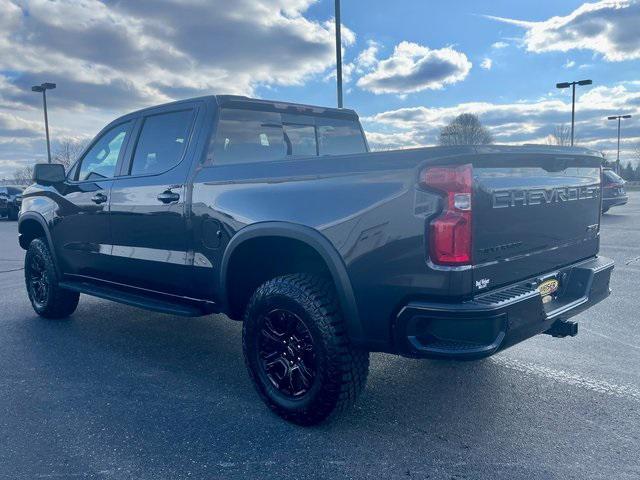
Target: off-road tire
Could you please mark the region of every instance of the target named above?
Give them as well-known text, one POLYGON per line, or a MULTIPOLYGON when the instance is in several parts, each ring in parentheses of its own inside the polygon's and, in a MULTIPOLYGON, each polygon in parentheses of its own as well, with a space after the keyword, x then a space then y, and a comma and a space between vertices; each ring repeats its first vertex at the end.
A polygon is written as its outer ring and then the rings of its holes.
POLYGON ((324 278, 308 274, 293 274, 268 280, 255 291, 246 310, 243 328, 243 349, 245 362, 251 378, 260 396, 270 409, 286 420, 301 425, 317 424, 346 410, 353 405, 365 386, 369 367, 369 353, 350 344, 332 282, 324 278), (288 309, 302 320, 312 338, 315 357, 316 374, 310 389, 299 398, 288 397, 279 391, 267 378, 260 354, 259 339, 265 316, 275 309, 288 309))
POLYGON ((79 293, 59 288, 55 265, 47 244, 42 238, 36 238, 30 243, 25 256, 25 266, 24 270, 26 287, 30 301, 35 312, 42 317, 49 319, 59 319, 68 317, 76 310, 79 300, 79 293), (44 279, 42 283, 36 282, 35 277, 44 279))

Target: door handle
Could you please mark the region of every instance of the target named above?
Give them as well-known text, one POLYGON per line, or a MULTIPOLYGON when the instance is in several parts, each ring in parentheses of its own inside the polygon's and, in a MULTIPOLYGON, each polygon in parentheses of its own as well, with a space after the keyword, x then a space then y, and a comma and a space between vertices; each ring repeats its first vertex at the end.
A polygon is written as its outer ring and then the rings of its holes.
POLYGON ((94 203, 99 204, 105 203, 108 199, 108 197, 102 193, 96 193, 91 199, 94 203))
POLYGON ((173 192, 169 190, 167 190, 157 196, 157 199, 161 202, 166 204, 179 201, 180 197, 181 196, 177 193, 173 192))

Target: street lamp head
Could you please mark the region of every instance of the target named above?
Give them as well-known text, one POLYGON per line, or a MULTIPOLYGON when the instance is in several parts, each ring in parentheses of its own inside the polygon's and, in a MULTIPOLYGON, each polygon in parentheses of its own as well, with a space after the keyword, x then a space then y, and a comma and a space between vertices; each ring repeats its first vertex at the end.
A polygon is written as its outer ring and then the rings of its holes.
POLYGON ((30 89, 35 92, 42 92, 46 90, 54 89, 56 88, 56 84, 54 83, 50 83, 46 82, 39 85, 34 86, 30 89))
POLYGON ((593 83, 592 80, 588 79, 586 80, 582 80, 577 82, 577 84, 582 86, 587 85, 591 85, 593 83))
POLYGON ((627 119, 632 117, 633 116, 629 114, 627 115, 623 115, 622 118, 627 119))
POLYGON ((568 88, 572 85, 568 82, 563 82, 562 83, 558 83, 557 82, 556 87, 560 89, 567 88, 568 88))
POLYGON ((616 120, 619 118, 616 116, 610 116, 606 118, 609 120, 616 120))

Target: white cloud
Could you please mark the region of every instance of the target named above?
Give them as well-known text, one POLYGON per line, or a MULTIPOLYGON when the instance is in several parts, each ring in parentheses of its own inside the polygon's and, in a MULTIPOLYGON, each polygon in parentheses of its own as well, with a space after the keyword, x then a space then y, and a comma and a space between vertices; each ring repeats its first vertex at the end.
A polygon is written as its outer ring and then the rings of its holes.
POLYGON ((492 48, 497 49, 503 49, 509 46, 509 43, 502 41, 498 41, 492 44, 492 48))
POLYGON ((41 136, 42 130, 42 124, 34 121, 26 120, 12 113, 0 111, 0 137, 8 136, 15 137, 37 137, 41 136))
MULTIPOLYGON (((555 98, 511 103, 469 102, 447 107, 409 107, 379 113, 362 119, 372 144, 376 147, 382 147, 388 144, 394 147, 412 147, 436 144, 440 129, 461 113, 472 113, 478 115, 482 123, 492 131, 498 143, 510 144, 531 143, 545 143, 547 137, 557 125, 570 123, 571 101, 569 94, 558 93, 555 98)), ((640 82, 636 85, 628 81, 627 85, 603 86, 590 89, 578 97, 576 105, 576 137, 581 145, 608 152, 609 157, 614 156, 616 131, 605 119, 611 112, 632 113, 640 106, 640 82)), ((640 119, 634 117, 625 124, 623 150, 627 152, 640 143, 640 119)), ((622 157, 625 161, 632 159, 623 152, 622 157)))
POLYGON ((589 50, 599 53, 608 61, 616 62, 640 58, 640 3, 636 0, 603 0, 595 3, 585 3, 566 16, 555 16, 543 21, 536 22, 489 16, 489 18, 521 27, 526 30, 524 40, 527 50, 536 53, 556 51, 565 52, 576 49, 589 50))
POLYGON ((485 58, 484 58, 480 65, 481 67, 482 68, 486 70, 491 70, 493 63, 492 59, 491 59, 487 57, 485 58))
POLYGON ((567 69, 573 68, 576 64, 576 62, 572 60, 567 60, 563 67, 567 69))
POLYGON ((371 67, 378 63, 377 55, 380 48, 380 44, 374 41, 370 40, 366 49, 361 52, 356 58, 355 63, 359 68, 363 69, 371 67))
POLYGON ((442 88, 446 85, 461 81, 467 76, 472 66, 466 55, 449 47, 435 50, 415 43, 407 42, 402 42, 396 46, 392 55, 388 58, 377 62, 374 69, 359 79, 357 85, 361 88, 377 94, 389 93, 404 94, 430 89, 436 90, 442 88))
MULTIPOLYGON (((135 106, 211 92, 251 94, 257 85, 300 85, 313 75, 324 73, 335 64, 333 21, 315 22, 303 16, 314 0, 239 0, 232 2, 220 0, 180 2, 162 1, 102 3, 96 0, 63 0, 56 2, 33 0, 26 4, 16 1, 0 0, 0 71, 20 72, 4 80, 23 90, 36 77, 58 82, 61 88, 55 93, 71 108, 79 106, 135 106)), ((1 91, 4 100, 35 103, 34 96, 1 91)), ((356 36, 344 26, 343 37, 345 45, 352 45, 356 36)))
MULTIPOLYGON (((257 87, 301 85, 311 78, 320 78, 335 68, 334 19, 324 21, 312 20, 305 15, 315 0, 170 0, 112 2, 93 0, 0 0, 0 110, 20 111, 19 117, 27 122, 36 122, 42 128, 41 97, 30 91, 31 85, 47 81, 58 83, 58 87, 49 97, 51 131, 68 135, 92 135, 110 119, 136 108, 182 98, 214 93, 254 94, 257 87)), ((8 121, 5 117, 0 125, 0 161, 33 160, 35 151, 41 153, 43 145, 39 139, 31 139, 32 153, 28 152, 24 143, 19 146, 14 140, 22 130, 9 131, 6 127, 8 121)), ((343 46, 354 45, 356 34, 343 25, 343 46)))

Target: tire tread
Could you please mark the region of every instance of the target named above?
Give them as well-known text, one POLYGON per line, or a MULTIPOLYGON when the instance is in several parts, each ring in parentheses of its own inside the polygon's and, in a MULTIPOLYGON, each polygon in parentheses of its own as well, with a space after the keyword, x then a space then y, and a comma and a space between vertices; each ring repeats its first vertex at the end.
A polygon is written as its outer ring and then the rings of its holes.
POLYGON ((245 354, 245 360, 251 376, 262 398, 272 410, 287 420, 302 425, 312 425, 344 412, 352 406, 365 387, 369 368, 369 352, 352 346, 348 338, 346 326, 340 310, 333 284, 330 280, 319 276, 305 273, 298 273, 278 277, 266 282, 257 289, 250 301, 246 311, 243 332, 243 347, 245 354), (252 314, 264 299, 274 294, 287 296, 296 300, 310 314, 322 336, 329 360, 325 384, 314 407, 301 411, 289 411, 276 404, 268 395, 254 372, 248 359, 248 326, 251 326, 252 314))
MULTIPOLYGON (((25 267, 31 255, 37 254, 43 256, 49 279, 49 296, 47 304, 41 308, 35 304, 30 296, 30 299, 35 312, 42 317, 50 319, 60 319, 68 317, 76 310, 79 300, 79 293, 64 289, 58 286, 58 276, 56 271, 55 264, 46 242, 41 238, 37 238, 32 240, 25 256, 25 267)), ((29 283, 27 268, 25 268, 25 280, 27 292, 29 292, 28 281, 29 283)))

